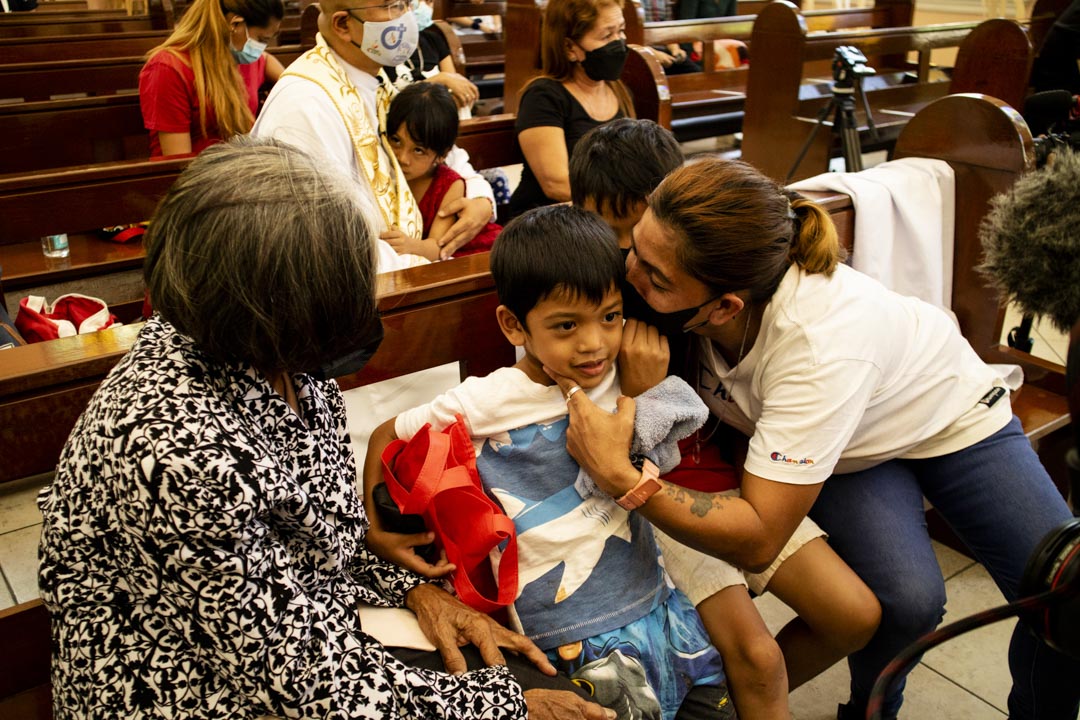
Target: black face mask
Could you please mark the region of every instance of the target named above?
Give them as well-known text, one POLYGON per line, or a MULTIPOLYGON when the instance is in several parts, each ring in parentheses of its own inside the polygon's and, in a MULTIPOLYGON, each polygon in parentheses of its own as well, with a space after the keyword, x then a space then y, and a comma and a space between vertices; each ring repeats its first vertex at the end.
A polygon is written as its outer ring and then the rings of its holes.
POLYGON ((664 335, 672 339, 703 325, 707 320, 689 328, 683 328, 707 303, 714 301, 716 297, 711 298, 700 305, 667 313, 658 312, 645 301, 630 282, 624 279, 621 285, 623 297, 623 313, 625 317, 635 319, 655 327, 664 335))
POLYGON ((699 305, 667 313, 661 313, 654 310, 652 318, 654 324, 663 335, 670 336, 677 336, 691 331, 708 323, 708 317, 696 324, 685 328, 686 323, 696 316, 704 306, 718 298, 713 297, 699 305))
POLYGON ((620 78, 628 53, 626 41, 622 39, 617 39, 597 49, 586 51, 585 58, 580 64, 588 77, 594 81, 614 81, 620 78))
POLYGON ((363 346, 344 355, 325 362, 317 369, 308 373, 314 378, 320 380, 328 380, 359 372, 376 352, 384 337, 383 324, 379 320, 371 336, 363 346))

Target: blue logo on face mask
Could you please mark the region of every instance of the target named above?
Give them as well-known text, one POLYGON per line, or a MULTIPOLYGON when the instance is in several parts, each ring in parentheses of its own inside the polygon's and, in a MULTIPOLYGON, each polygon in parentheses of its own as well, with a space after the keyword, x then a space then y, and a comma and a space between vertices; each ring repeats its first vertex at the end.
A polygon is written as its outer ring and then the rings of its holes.
POLYGON ((382 45, 389 50, 395 50, 401 43, 406 29, 404 24, 399 24, 401 25, 388 27, 384 29, 380 39, 382 45))

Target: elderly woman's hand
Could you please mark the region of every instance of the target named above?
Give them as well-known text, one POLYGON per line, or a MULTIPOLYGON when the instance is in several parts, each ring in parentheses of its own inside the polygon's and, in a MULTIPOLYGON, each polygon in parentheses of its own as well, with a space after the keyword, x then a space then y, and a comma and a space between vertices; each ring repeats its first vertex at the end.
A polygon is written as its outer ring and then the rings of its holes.
POLYGON ((668 340, 658 329, 638 320, 631 318, 626 321, 623 331, 622 342, 618 357, 619 376, 622 392, 628 396, 635 397, 658 384, 666 377, 670 354, 668 340))
POLYGON ((529 720, 613 720, 617 717, 616 713, 597 704, 589 702, 570 691, 535 689, 524 691, 529 720))
POLYGON ((542 672, 548 675, 555 675, 556 671, 542 651, 529 639, 504 627, 488 616, 473 609, 434 585, 422 584, 409 591, 406 596, 406 604, 416 615, 421 628, 425 635, 437 648, 442 656, 446 671, 453 674, 462 674, 468 669, 459 647, 469 644, 475 645, 487 665, 506 665, 500 648, 512 650, 524 655, 542 672))
POLYGON ((451 257, 456 251, 469 242, 480 232, 492 216, 492 205, 489 198, 465 198, 450 202, 439 211, 438 217, 446 217, 457 215, 458 219, 438 241, 441 248, 440 258, 445 260, 451 257))
POLYGON ((568 452, 603 491, 615 498, 620 497, 637 485, 641 473, 631 464, 629 456, 634 427, 635 404, 633 399, 624 395, 618 398, 616 413, 610 413, 598 407, 578 386, 570 379, 544 367, 544 371, 559 385, 567 399, 569 422, 566 435, 568 452))

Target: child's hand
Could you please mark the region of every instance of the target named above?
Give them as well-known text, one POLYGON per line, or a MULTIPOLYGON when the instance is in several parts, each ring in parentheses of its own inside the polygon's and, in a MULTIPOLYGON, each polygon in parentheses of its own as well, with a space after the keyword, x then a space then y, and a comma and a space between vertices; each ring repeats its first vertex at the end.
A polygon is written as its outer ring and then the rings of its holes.
POLYGON ((618 358, 620 380, 622 392, 631 397, 635 397, 658 384, 666 377, 670 354, 668 340, 656 328, 632 318, 626 321, 623 332, 622 342, 618 358))
POLYGON ((439 259, 439 246, 435 241, 418 239, 407 234, 395 227, 382 233, 379 238, 388 243, 399 254, 409 254, 418 255, 434 261, 439 259))
POLYGON ((428 578, 435 579, 448 575, 456 570, 456 566, 447 561, 444 553, 440 553, 440 559, 434 564, 429 563, 416 553, 415 548, 427 545, 434 541, 434 533, 430 532, 407 534, 390 532, 383 529, 377 513, 373 513, 369 516, 370 526, 365 538, 365 545, 380 559, 387 561, 428 578))
POLYGON ((407 241, 414 240, 411 236, 405 233, 396 226, 380 234, 380 238, 392 246, 399 254, 405 252, 403 248, 407 241))

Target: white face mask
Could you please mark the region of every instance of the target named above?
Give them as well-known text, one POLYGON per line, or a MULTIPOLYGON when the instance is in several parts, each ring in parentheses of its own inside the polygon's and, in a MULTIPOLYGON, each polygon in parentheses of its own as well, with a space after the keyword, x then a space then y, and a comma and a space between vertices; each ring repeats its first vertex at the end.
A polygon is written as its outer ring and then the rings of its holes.
POLYGON ((396 19, 378 22, 365 21, 362 43, 353 42, 367 57, 383 66, 396 66, 405 62, 417 48, 419 31, 414 13, 408 10, 396 19))

